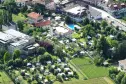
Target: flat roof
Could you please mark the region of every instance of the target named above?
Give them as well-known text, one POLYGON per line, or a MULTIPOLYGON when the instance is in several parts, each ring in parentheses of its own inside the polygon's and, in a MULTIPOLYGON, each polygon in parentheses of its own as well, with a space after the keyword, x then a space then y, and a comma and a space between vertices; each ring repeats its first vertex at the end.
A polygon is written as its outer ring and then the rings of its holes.
POLYGON ((0 39, 4 41, 8 41, 14 38, 15 37, 8 34, 1 32, 0 33, 0 39))
POLYGON ((62 27, 57 27, 55 28, 58 33, 67 33, 69 30, 62 27))
POLYGON ((16 46, 22 45, 23 44, 28 43, 28 40, 23 40, 25 39, 19 41, 15 41, 14 43, 11 43, 11 45, 16 46))
POLYGON ((21 38, 29 38, 29 36, 20 32, 13 29, 8 29, 10 30, 6 30, 5 33, 8 34, 9 34, 16 37, 21 38))
POLYGON ((74 7, 70 9, 66 9, 65 11, 76 15, 76 14, 84 12, 86 8, 81 6, 76 6, 78 7, 74 7))

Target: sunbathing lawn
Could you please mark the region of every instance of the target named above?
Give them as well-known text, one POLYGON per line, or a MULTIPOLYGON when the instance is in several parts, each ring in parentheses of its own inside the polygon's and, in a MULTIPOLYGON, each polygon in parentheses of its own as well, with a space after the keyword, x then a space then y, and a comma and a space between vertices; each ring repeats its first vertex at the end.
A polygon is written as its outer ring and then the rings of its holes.
POLYGON ((12 17, 14 22, 16 22, 20 20, 21 21, 26 20, 26 18, 23 14, 19 13, 18 15, 13 14, 12 17))
POLYGON ((8 77, 4 71, 0 71, 0 84, 14 84, 10 78, 8 77))
POLYGON ((73 33, 72 36, 72 37, 78 39, 76 38, 80 38, 81 35, 77 33, 73 33))
MULTIPOLYGON (((110 84, 102 77, 100 78, 95 78, 87 80, 77 80, 65 81, 62 83, 61 83, 57 81, 53 83, 56 84, 110 84)), ((113 84, 113 83, 112 82, 112 84, 113 84)))
POLYGON ((87 74, 85 75, 89 78, 93 78, 102 77, 108 76, 108 68, 103 67, 99 67, 95 66, 92 62, 91 64, 91 59, 88 57, 84 57, 82 58, 75 58, 71 61, 79 68, 80 68, 81 71, 85 74, 87 74))

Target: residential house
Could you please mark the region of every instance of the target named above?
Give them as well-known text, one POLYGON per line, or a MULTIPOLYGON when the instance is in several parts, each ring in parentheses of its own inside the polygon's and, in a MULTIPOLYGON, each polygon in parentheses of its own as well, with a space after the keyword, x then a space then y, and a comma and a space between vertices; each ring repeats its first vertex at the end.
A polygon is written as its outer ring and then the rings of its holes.
POLYGON ((32 24, 35 23, 39 22, 43 20, 43 16, 41 14, 34 12, 32 12, 27 15, 28 17, 28 23, 32 24))
POLYGON ((32 4, 36 4, 37 3, 45 5, 45 0, 32 0, 32 4))
POLYGON ((113 16, 116 18, 120 18, 126 16, 126 3, 115 3, 108 5, 108 10, 109 8, 108 12, 113 16))
POLYGON ((47 9, 51 10, 55 10, 56 9, 56 5, 54 1, 52 0, 50 2, 45 5, 47 9))
POLYGON ((124 60, 117 61, 119 62, 119 69, 126 71, 126 59, 124 60))
POLYGON ((45 5, 46 8, 51 10, 55 10, 56 9, 56 5, 54 1, 52 0, 15 0, 15 1, 18 7, 19 5, 19 7, 24 6, 38 3, 41 4, 45 5))
POLYGON ((17 6, 21 7, 22 6, 30 5, 32 2, 32 0, 15 0, 15 1, 17 5, 17 6))
POLYGON ((46 26, 50 25, 51 23, 50 19, 45 20, 41 14, 33 12, 32 12, 27 15, 28 17, 28 23, 32 24, 37 27, 46 26))

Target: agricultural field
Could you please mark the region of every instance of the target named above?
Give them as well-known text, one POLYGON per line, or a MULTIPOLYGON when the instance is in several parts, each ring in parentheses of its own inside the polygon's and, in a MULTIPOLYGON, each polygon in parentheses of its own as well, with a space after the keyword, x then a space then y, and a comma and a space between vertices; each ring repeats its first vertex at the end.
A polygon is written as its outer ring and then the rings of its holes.
MULTIPOLYGON (((87 80, 74 80, 68 81, 64 81, 62 84, 110 84, 110 83, 109 83, 102 77, 100 78, 95 78, 87 80)), ((60 82, 56 82, 53 84, 61 84, 60 82)), ((114 84, 112 82, 111 84, 114 84)))
POLYGON ((14 84, 12 81, 7 75, 4 71, 0 71, 0 84, 14 84))
POLYGON ((91 78, 95 78, 108 76, 108 68, 104 67, 98 67, 94 65, 94 64, 89 57, 84 57, 82 58, 76 58, 72 60, 73 63, 79 68, 80 68, 81 71, 90 79, 91 78))

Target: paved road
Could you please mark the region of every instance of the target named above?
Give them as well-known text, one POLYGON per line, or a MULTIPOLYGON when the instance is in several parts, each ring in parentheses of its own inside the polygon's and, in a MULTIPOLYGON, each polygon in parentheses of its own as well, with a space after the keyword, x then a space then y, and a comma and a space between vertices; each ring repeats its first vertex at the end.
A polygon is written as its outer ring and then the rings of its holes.
POLYGON ((108 13, 102 10, 91 6, 92 8, 102 13, 102 18, 105 19, 110 23, 112 21, 113 21, 112 25, 116 27, 117 26, 119 26, 119 29, 126 31, 126 23, 123 22, 115 18, 108 13), (109 17, 109 18, 108 19, 108 17, 109 17))

